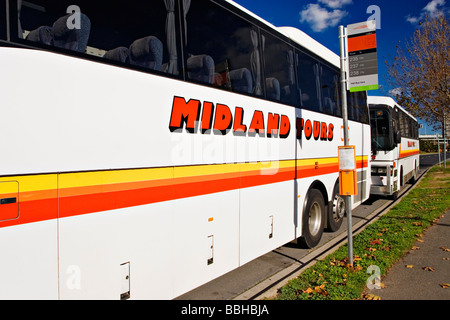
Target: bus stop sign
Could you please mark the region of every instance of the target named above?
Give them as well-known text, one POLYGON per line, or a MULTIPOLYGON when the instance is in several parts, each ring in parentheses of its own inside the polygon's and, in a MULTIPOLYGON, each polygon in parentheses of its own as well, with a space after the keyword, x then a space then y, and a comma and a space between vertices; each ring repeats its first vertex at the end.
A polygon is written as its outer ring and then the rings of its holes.
POLYGON ((378 76, 377 48, 376 31, 376 20, 370 20, 362 23, 352 24, 347 26, 348 38, 348 61, 349 79, 348 84, 350 92, 373 90, 379 89, 378 76))

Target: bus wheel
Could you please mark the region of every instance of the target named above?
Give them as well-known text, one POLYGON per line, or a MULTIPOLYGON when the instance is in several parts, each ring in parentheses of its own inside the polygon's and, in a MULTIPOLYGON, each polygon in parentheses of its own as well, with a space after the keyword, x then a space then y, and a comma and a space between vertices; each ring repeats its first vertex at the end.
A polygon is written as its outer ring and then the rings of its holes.
POLYGON ((307 202, 303 213, 302 220, 302 237, 298 239, 298 243, 301 247, 308 248, 312 248, 316 246, 320 241, 323 234, 324 227, 325 213, 325 205, 323 197, 321 192, 315 189, 311 189, 307 198, 307 202))
POLYGON ((327 227, 327 231, 334 232, 339 230, 342 224, 345 215, 346 209, 345 202, 344 198, 340 196, 339 191, 339 186, 338 182, 335 186, 333 193, 332 201, 329 203, 328 208, 327 227))

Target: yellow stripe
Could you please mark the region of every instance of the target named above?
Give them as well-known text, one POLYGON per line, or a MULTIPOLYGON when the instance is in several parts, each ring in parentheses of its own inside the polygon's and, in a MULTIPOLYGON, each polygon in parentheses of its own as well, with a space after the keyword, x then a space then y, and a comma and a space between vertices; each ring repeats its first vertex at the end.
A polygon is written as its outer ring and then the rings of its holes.
POLYGON ((6 182, 15 181, 19 182, 19 186, 20 192, 43 191, 56 189, 57 177, 54 173, 53 175, 36 175, 30 176, 10 177, 6 177, 0 178, 0 182, 6 182))
POLYGON ((60 179, 60 183, 59 188, 86 187, 121 183, 136 182, 173 178, 173 168, 154 168, 150 169, 121 170, 113 171, 106 171, 94 172, 78 173, 62 174, 63 179, 60 179))
POLYGON ((218 165, 202 165, 196 166, 174 167, 174 178, 184 178, 189 177, 200 176, 220 174, 232 173, 239 172, 239 164, 222 164, 218 165))
POLYGON ((316 163, 323 164, 338 163, 338 158, 336 157, 332 158, 329 158, 313 159, 298 160, 297 164, 299 165, 297 166, 314 166, 316 163))
MULTIPOLYGON (((268 172, 279 169, 288 168, 293 168, 296 166, 310 166, 317 163, 321 164, 338 163, 338 157, 331 158, 312 159, 294 160, 290 160, 259 162, 229 164, 207 165, 174 167, 143 169, 118 170, 91 172, 61 174, 61 179, 59 179, 59 188, 70 188, 96 186, 125 183, 134 182, 138 182, 176 178, 185 178, 221 174, 245 172, 257 171, 268 172)), ((38 175, 0 178, 0 182, 19 181, 20 192, 53 190, 57 188, 57 174, 50 174, 48 175, 38 175)), ((356 161, 367 160, 369 156, 358 156, 356 161)))

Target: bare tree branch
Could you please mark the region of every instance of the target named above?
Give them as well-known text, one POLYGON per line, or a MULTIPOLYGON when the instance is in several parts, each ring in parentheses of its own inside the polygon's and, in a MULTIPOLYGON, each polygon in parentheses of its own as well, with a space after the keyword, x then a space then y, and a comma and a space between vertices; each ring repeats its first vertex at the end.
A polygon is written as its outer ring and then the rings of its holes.
POLYGON ((405 107, 416 116, 435 126, 440 125, 443 121, 444 112, 450 116, 450 27, 444 14, 434 18, 427 17, 419 26, 410 40, 404 47, 397 45, 397 54, 392 64, 386 61, 389 76, 387 80, 392 87, 397 88, 395 97, 399 103, 405 107))

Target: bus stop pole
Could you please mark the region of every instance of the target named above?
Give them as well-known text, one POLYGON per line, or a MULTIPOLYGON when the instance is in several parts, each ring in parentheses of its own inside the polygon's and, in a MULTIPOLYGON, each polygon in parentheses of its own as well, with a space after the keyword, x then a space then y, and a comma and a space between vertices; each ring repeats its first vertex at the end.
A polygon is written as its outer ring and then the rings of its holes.
POLYGON ((443 129, 444 147, 444 151, 443 155, 444 161, 444 168, 447 168, 446 162, 447 162, 447 127, 446 113, 444 110, 444 124, 443 129))
POLYGON ((440 168, 441 166, 441 159, 440 148, 439 133, 436 133, 437 145, 438 153, 439 163, 440 168))
MULTIPOLYGON (((343 121, 344 133, 344 145, 347 146, 349 145, 348 118, 347 101, 347 86, 346 63, 346 49, 345 45, 347 37, 346 30, 343 25, 339 27, 340 51, 341 77, 341 101, 343 121)), ((348 241, 348 263, 353 267, 353 246, 352 223, 352 209, 351 196, 344 196, 345 198, 347 217, 348 241)))

